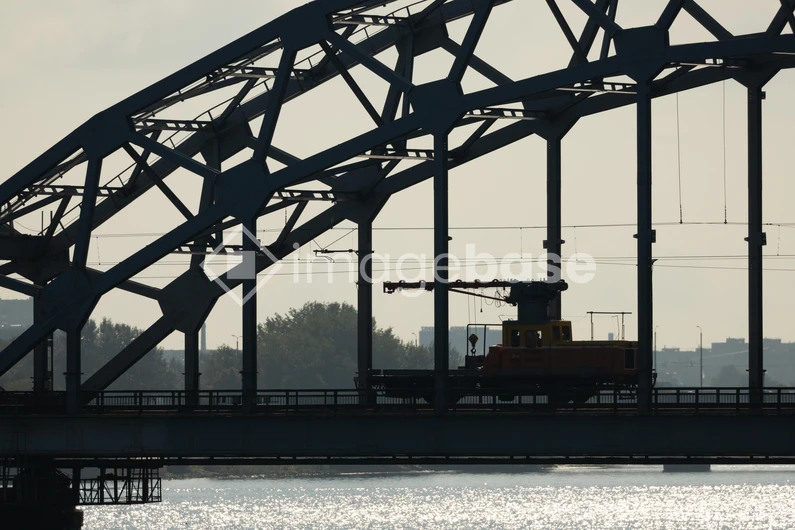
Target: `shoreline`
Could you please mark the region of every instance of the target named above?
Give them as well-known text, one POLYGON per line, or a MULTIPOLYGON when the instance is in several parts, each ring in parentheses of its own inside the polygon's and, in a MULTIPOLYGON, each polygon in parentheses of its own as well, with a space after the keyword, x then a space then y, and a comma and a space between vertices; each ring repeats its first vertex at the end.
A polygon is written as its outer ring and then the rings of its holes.
POLYGON ((248 479, 283 479, 313 477, 318 478, 341 478, 348 477, 416 475, 434 473, 457 474, 473 473, 484 474, 516 474, 548 472, 556 466, 548 465, 519 464, 513 465, 508 464, 492 465, 485 464, 467 465, 438 465, 428 466, 395 464, 391 466, 352 465, 304 466, 299 465, 239 466, 166 466, 161 470, 160 477, 169 480, 192 479, 212 479, 225 480, 248 479))

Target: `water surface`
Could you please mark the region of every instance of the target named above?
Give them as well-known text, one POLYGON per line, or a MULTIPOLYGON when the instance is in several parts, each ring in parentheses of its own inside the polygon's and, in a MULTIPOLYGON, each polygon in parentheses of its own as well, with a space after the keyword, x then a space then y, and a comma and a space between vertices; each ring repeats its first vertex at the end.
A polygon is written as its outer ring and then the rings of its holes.
POLYGON ((349 475, 331 478, 260 479, 199 479, 163 481, 163 503, 143 506, 85 508, 85 528, 142 530, 181 529, 377 529, 400 530, 423 529, 580 529, 585 530, 646 529, 795 529, 795 468, 784 466, 714 466, 710 473, 663 473, 660 466, 603 468, 559 467, 545 472, 512 474, 443 473, 435 472, 405 475, 349 475))

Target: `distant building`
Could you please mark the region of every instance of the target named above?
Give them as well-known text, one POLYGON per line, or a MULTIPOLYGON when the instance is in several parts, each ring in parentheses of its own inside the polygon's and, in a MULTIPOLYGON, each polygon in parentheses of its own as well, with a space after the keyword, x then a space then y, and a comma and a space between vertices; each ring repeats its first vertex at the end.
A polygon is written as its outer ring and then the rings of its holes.
MULTIPOLYGON (((704 386, 713 386, 720 383, 718 379, 722 373, 736 371, 743 378, 747 378, 748 362, 748 344, 744 338, 728 338, 722 342, 714 342, 708 347, 703 347, 704 386)), ((698 368, 700 364, 700 354, 698 346, 691 350, 682 350, 678 348, 663 348, 657 351, 657 364, 658 380, 676 382, 683 386, 699 386, 698 368)), ((763 343, 763 362, 765 371, 766 384, 790 386, 795 385, 795 343, 786 343, 777 338, 764 338, 763 343)))

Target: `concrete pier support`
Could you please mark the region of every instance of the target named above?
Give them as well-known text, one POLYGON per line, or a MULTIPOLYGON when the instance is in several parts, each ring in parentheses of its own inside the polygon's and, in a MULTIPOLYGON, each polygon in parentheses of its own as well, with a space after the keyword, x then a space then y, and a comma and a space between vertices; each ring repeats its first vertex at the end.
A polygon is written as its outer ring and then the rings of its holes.
MULTIPOLYGON (((51 461, 35 459, 23 467, 13 468, 15 472, 9 472, 12 468, 3 465, 0 481, 0 526, 5 530, 78 530, 83 527, 83 512, 76 508, 79 501, 78 490, 74 486, 74 478, 70 478, 53 467, 51 461)), ((79 482, 79 472, 75 478, 79 482)))

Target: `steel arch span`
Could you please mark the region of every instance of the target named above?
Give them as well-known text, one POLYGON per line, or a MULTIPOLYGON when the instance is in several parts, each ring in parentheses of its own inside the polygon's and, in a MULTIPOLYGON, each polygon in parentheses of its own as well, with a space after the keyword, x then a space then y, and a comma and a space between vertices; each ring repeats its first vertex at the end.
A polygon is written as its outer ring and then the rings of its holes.
MULTIPOLYGON (((372 253, 372 221, 392 195, 428 179, 434 179, 435 254, 447 252, 447 171, 535 134, 548 141, 547 250, 560 256, 560 140, 581 118, 632 104, 637 107, 638 201, 638 317, 643 399, 651 384, 651 274, 653 233, 651 218, 651 99, 731 79, 747 87, 749 98, 749 281, 750 387, 762 387, 761 338, 762 322, 761 89, 777 72, 795 65, 795 21, 791 0, 782 0, 768 26, 757 33, 735 36, 695 0, 668 0, 651 26, 620 27, 619 0, 546 0, 546 5, 569 46, 570 60, 556 70, 514 80, 477 55, 477 44, 494 11, 511 9, 523 0, 316 0, 292 11, 92 117, 88 121, 0 185, 0 286, 34 298, 35 323, 0 353, 0 375, 33 351, 35 388, 46 388, 46 338, 58 329, 67 333, 67 403, 73 412, 94 392, 104 389, 175 330, 185 334, 185 390, 198 391, 198 330, 223 290, 203 273, 200 261, 223 241, 224 232, 239 226, 255 231, 259 218, 289 212, 283 231, 262 249, 250 242, 243 247, 256 253, 256 270, 260 272, 342 221, 357 223, 360 261, 372 253), (334 137, 332 147, 302 158, 279 148, 273 141, 284 105, 340 77, 372 123, 360 135, 334 137), (161 312, 158 320, 85 382, 80 379, 80 331, 100 298, 117 288, 158 302, 161 312), (183 214, 185 221, 106 271, 91 269, 87 260, 91 233, 130 205, 160 192, 183 214), (175 251, 192 254, 190 268, 161 290, 136 280, 138 274, 175 251), (450 55, 453 64, 437 81, 415 84, 415 58, 439 50, 450 55), (713 37, 709 42, 671 45, 668 31, 681 16, 690 16, 713 37), (180 169, 196 175, 200 201, 190 205, 170 187, 168 177, 180 169), (37 234, 15 227, 15 220, 49 209, 52 218, 37 234), (378 100, 353 74, 364 71, 384 85, 385 97, 378 100), (479 73, 492 86, 467 93, 461 83, 469 70, 479 73), (103 161, 112 156, 127 157, 128 167, 119 174, 103 171, 103 161), (468 26, 460 42, 450 37, 446 27, 459 19, 468 26), (328 205, 321 213, 305 215, 309 200, 328 205), (451 131, 469 130, 463 142, 451 144, 451 131), (571 13, 585 21, 576 33, 571 13)), ((256 299, 243 305, 243 400, 256 395, 256 299)), ((359 373, 365 374, 371 362, 372 285, 359 270, 359 373)), ((437 392, 444 392, 447 368, 447 289, 435 289, 437 392)), ((232 288, 248 281, 227 277, 224 282, 232 288)))

